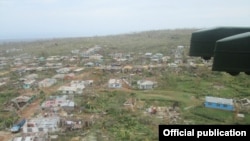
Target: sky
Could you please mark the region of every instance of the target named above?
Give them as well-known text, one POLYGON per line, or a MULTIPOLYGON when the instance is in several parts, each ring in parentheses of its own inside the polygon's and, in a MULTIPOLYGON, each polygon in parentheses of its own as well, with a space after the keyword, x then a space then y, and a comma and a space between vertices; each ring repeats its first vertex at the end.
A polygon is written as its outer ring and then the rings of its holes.
POLYGON ((218 26, 250 26, 250 0, 0 0, 0 40, 9 39, 34 39, 72 37, 85 37, 109 35, 114 35, 126 33, 130 33, 153 30, 175 29, 184 28, 208 28, 218 26))

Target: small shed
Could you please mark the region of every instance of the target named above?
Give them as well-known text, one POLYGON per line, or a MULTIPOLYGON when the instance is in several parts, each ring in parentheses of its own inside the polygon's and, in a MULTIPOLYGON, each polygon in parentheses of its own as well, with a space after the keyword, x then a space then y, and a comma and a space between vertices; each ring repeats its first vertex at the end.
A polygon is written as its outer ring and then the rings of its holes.
POLYGON ((66 86, 63 86, 59 87, 58 91, 59 91, 63 94, 74 94, 79 93, 79 92, 76 87, 66 86))
POLYGON ((25 89, 29 89, 33 86, 31 85, 34 85, 36 81, 33 79, 27 79, 29 80, 25 80, 23 83, 23 88, 25 89))
POLYGON ((138 82, 137 80, 138 88, 141 89, 152 89, 157 86, 155 85, 158 83, 148 80, 139 80, 138 82))
POLYGON ((89 62, 83 65, 86 67, 94 67, 95 64, 93 62, 89 62))
POLYGON ((48 87, 52 86, 53 85, 57 82, 57 80, 52 78, 50 79, 51 78, 47 78, 43 80, 38 83, 39 88, 48 87))
POLYGON ((78 68, 73 71, 76 73, 80 73, 84 70, 83 66, 82 68, 78 68))
POLYGON ((119 79, 110 79, 108 83, 108 87, 111 88, 121 88, 122 86, 122 81, 119 79))
POLYGON ((67 111, 71 111, 74 110, 75 105, 74 101, 68 100, 62 103, 61 104, 60 106, 65 110, 67 111))
POLYGON ((235 110, 234 105, 233 99, 222 98, 218 97, 206 96, 205 99, 204 106, 208 108, 211 108, 224 110, 233 111, 235 110))
POLYGON ((55 71, 60 74, 65 74, 70 72, 72 70, 69 68, 61 68, 55 71))
POLYGON ((152 53, 147 52, 146 54, 145 52, 145 57, 148 58, 150 58, 152 55, 152 53))

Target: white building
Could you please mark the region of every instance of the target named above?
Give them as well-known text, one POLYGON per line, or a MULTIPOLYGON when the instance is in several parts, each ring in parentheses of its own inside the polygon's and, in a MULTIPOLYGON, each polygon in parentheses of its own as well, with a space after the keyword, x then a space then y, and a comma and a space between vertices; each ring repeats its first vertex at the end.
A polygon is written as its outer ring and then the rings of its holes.
POLYGON ((102 60, 103 58, 103 56, 99 54, 94 54, 90 56, 89 55, 89 59, 98 60, 102 60))
POLYGON ((47 78, 43 80, 38 83, 39 88, 47 87, 51 87, 53 85, 57 82, 57 80, 52 78, 53 79, 47 78))
POLYGON ((146 54, 145 52, 145 57, 147 58, 151 58, 152 54, 152 53, 147 52, 146 54))
POLYGON ((85 89, 85 81, 71 81, 70 86, 62 86, 57 90, 63 93, 64 94, 82 94, 84 89, 85 89))
POLYGON ((146 80, 141 80, 137 81, 138 88, 141 89, 152 89, 156 87, 157 85, 157 83, 152 81, 146 80))
POLYGON ((119 79, 110 79, 108 83, 108 87, 111 88, 121 88, 122 86, 122 81, 119 79))
POLYGON ((72 70, 69 68, 61 68, 55 71, 58 73, 65 74, 70 72, 72 70))

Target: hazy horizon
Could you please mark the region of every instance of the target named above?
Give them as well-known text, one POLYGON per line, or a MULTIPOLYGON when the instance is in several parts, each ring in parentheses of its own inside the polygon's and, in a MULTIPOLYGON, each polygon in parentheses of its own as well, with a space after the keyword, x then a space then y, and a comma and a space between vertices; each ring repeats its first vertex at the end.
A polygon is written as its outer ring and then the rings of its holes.
POLYGON ((24 42, 28 41, 45 40, 62 39, 71 38, 88 38, 97 37, 112 36, 116 36, 128 34, 133 34, 147 32, 155 31, 168 30, 181 30, 185 29, 189 30, 194 29, 200 29, 198 28, 174 28, 172 29, 162 29, 152 30, 136 31, 132 32, 128 32, 113 34, 96 35, 90 36, 68 36, 60 37, 62 36, 54 37, 47 37, 33 38, 35 37, 27 38, 14 38, 4 39, 0 39, 0 42, 20 42, 24 41, 24 42))
POLYGON ((17 0, 0 0, 0 32, 0 40, 19 40, 65 38, 102 36, 123 34, 155 30, 175 29, 184 28, 207 28, 219 26, 250 26, 250 9, 249 11, 250 1, 246 0, 240 0, 236 1, 232 0, 215 0, 207 1, 193 0, 187 1, 175 0, 177 1, 163 0, 154 1, 150 0, 139 0, 135 1, 129 0, 95 0, 87 1, 77 0, 73 1, 61 0, 25 0, 21 1, 17 0))

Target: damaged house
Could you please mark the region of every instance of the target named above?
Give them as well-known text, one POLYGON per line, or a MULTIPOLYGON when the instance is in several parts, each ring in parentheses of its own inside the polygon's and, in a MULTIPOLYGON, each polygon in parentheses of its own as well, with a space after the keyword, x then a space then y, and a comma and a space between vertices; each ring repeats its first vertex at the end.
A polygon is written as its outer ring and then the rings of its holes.
POLYGON ((57 110, 59 109, 57 108, 61 108, 67 111, 75 110, 74 109, 75 104, 74 102, 71 97, 70 97, 67 95, 63 95, 59 96, 50 96, 48 100, 44 101, 41 105, 42 109, 46 110, 50 110, 55 109, 52 111, 57 110))
POLYGON ((35 86, 34 85, 36 81, 37 80, 31 79, 26 79, 28 80, 24 80, 22 88, 23 87, 25 89, 29 89, 33 87, 31 86, 35 86))
POLYGON ((108 82, 108 87, 111 88, 121 88, 122 86, 122 81, 119 79, 110 79, 108 82))
POLYGON ((69 73, 67 74, 55 74, 52 78, 61 80, 66 79, 74 79, 75 78, 75 74, 73 73, 69 73))
POLYGON ((82 94, 84 89, 85 89, 85 81, 71 81, 70 85, 68 86, 62 86, 57 90, 64 94, 82 94))
POLYGON ((61 74, 66 74, 70 72, 71 70, 72 69, 65 67, 67 68, 61 68, 55 71, 58 73, 61 74))
POLYGON ((37 133, 44 132, 42 133, 54 132, 59 131, 59 127, 58 125, 60 121, 60 118, 57 116, 54 116, 50 117, 43 117, 28 119, 27 121, 22 128, 23 133, 37 133))
POLYGON ((57 80, 52 78, 47 78, 39 82, 38 83, 39 88, 49 87, 53 85, 57 82, 57 80))
POLYGON ((35 97, 25 96, 19 96, 15 98, 14 98, 11 100, 12 106, 16 108, 18 110, 25 108, 26 105, 30 103, 33 99, 35 97))
POLYGON ((23 78, 18 79, 23 82, 22 88, 23 87, 25 89, 29 89, 33 87, 35 84, 37 77, 38 79, 38 74, 31 74, 26 76, 23 78))

